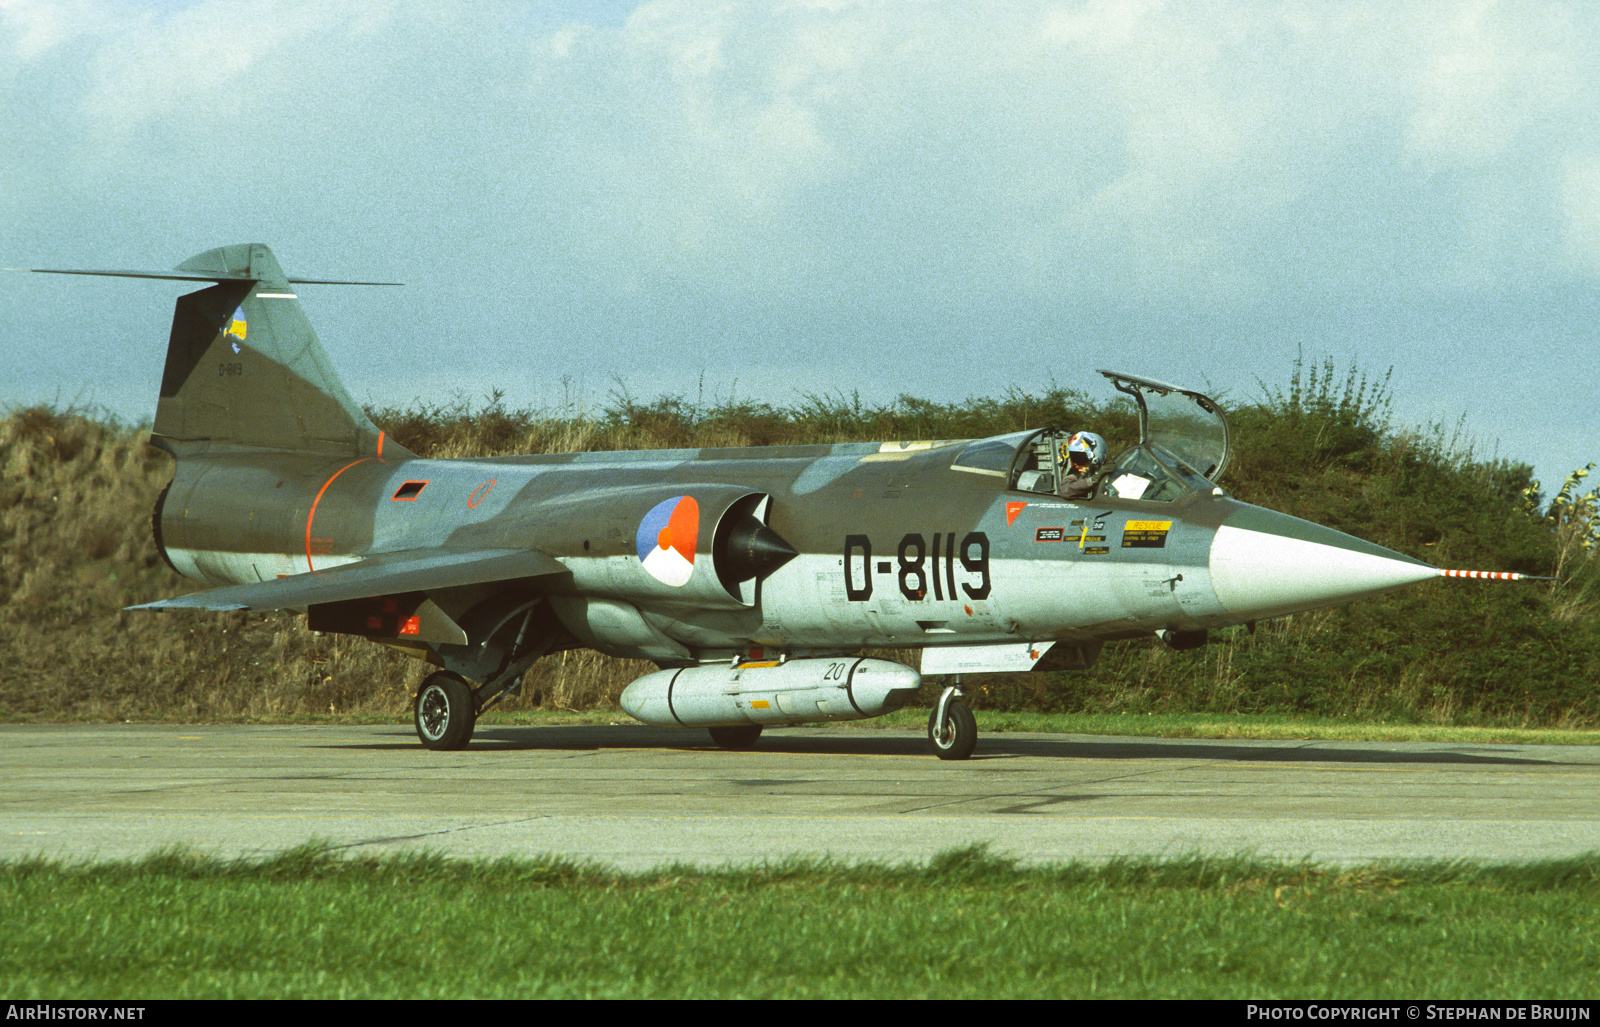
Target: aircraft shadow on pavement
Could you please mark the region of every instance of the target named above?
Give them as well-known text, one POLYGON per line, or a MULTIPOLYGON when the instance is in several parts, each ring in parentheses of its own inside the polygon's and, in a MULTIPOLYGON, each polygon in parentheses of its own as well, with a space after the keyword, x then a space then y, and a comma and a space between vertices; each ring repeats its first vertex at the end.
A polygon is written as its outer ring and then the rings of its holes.
MULTIPOLYGON (((1010 733, 982 734, 970 763, 1030 757, 1089 760, 1188 760, 1202 762, 1415 764, 1454 765, 1562 765, 1562 760, 1530 757, 1487 744, 1428 750, 1378 748, 1369 744, 1291 740, 1247 744, 1167 740, 1090 739, 1010 733)), ((530 750, 579 751, 652 748, 666 750, 726 752, 711 742, 706 730, 624 725, 481 726, 466 749, 470 752, 530 750)), ((922 735, 884 732, 777 729, 764 734, 749 755, 767 753, 934 757, 922 735)), ((407 749, 420 747, 412 731, 396 728, 392 740, 363 745, 342 744, 337 748, 407 749)))
MULTIPOLYGON (((643 725, 576 725, 522 726, 479 726, 465 752, 514 751, 518 750, 571 751, 658 749, 663 750, 728 752, 712 742, 705 728, 666 728, 643 725)), ((786 732, 765 734, 751 753, 798 753, 858 755, 932 756, 925 739, 918 736, 856 732, 822 735, 786 732)), ((345 742, 326 747, 342 749, 401 750, 422 749, 413 730, 396 727, 384 741, 355 744, 345 742)))
POLYGON ((975 759, 984 754, 986 741, 990 751, 1004 751, 1016 756, 1046 756, 1110 760, 1139 760, 1172 759, 1223 762, 1286 763, 1319 762, 1346 763, 1481 765, 1485 764, 1554 765, 1562 761, 1498 753, 1489 746, 1427 751, 1359 747, 1334 741, 1308 742, 1293 740, 1244 745, 1221 741, 1206 743, 1183 741, 1133 741, 1122 739, 1094 741, 1032 738, 1020 735, 997 735, 980 739, 975 759))

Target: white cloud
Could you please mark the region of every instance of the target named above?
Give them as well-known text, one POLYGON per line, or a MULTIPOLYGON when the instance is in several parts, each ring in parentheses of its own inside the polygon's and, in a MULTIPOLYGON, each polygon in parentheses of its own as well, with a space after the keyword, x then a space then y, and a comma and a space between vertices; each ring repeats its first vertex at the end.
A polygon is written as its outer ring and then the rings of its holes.
MULTIPOLYGON (((897 391, 915 368, 932 382, 960 367, 1016 368, 1064 332, 1116 340, 1171 324, 1300 325, 1306 334, 1347 332, 1380 361, 1404 334, 1345 312, 1461 300, 1468 317, 1498 296, 1592 288, 1600 279, 1600 8, 1570 0, 1298 0, 1193 4, 1136 0, 722 2, 480 4, 395 0, 382 4, 0 0, 0 248, 4 263, 160 265, 222 243, 262 239, 303 273, 405 279, 413 288, 386 300, 318 299, 366 367, 401 382, 448 350, 464 379, 489 378, 534 356, 539 371, 745 367, 815 368, 870 364, 847 379, 897 391)), ((1160 360, 1247 364, 1220 328, 1160 360)), ((109 337, 124 309, 85 313, 84 338, 109 337)), ((8 296, 0 327, 40 315, 8 296)), ((1460 353, 1433 355, 1425 378, 1460 353)))
POLYGON ((125 143, 132 133, 153 120, 168 128, 190 125, 214 131, 225 125, 241 137, 251 132, 261 111, 302 98, 301 82, 318 79, 328 64, 348 67, 363 38, 382 48, 389 7, 377 2, 356 7, 312 2, 266 4, 249 0, 208 0, 174 10, 119 11, 96 27, 92 40, 81 40, 95 69, 95 83, 82 100, 82 109, 100 139, 114 145, 125 143))
POLYGON ((1570 155, 1597 147, 1600 19, 1576 4, 1474 0, 1178 4, 1139 0, 989 4, 645 2, 619 25, 519 23, 500 7, 201 1, 182 7, 2 0, 0 42, 59 84, 70 124, 26 126, 20 134, 56 150, 82 190, 111 174, 202 196, 249 179, 265 192, 357 211, 438 210, 449 199, 462 226, 500 225, 592 282, 619 290, 680 287, 748 295, 887 290, 910 302, 976 289, 1033 296, 1203 296, 1247 305, 1284 288, 1318 293, 1476 286, 1502 275, 1592 274, 1549 240, 1571 222, 1570 155))
POLYGON ((12 51, 21 64, 34 60, 59 45, 93 31, 95 26, 100 24, 106 12, 106 5, 100 0, 0 0, 0 24, 12 40, 12 51))
POLYGON ((1583 63, 1592 62, 1593 52, 1584 53, 1585 35, 1570 11, 1559 5, 1524 3, 1507 4, 1477 0, 1426 13, 1415 30, 1418 44, 1411 72, 1416 104, 1408 122, 1408 145, 1431 170, 1454 165, 1478 167, 1506 156, 1527 135, 1546 138, 1564 113, 1575 114, 1583 63))
POLYGON ((569 31, 538 79, 563 120, 563 179, 578 183, 569 230, 582 237, 596 264, 708 287, 775 288, 777 277, 798 278, 813 288, 851 288, 862 272, 887 276, 897 264, 936 294, 968 281, 1003 290, 1151 295, 1194 288, 1248 302, 1275 288, 1348 289, 1476 284, 1509 253, 1537 252, 1558 209, 1559 129, 1591 119, 1595 62, 1585 60, 1591 26, 1565 5, 1409 4, 1175 5, 1143 2, 1007 5, 694 5, 646 3, 616 35, 594 40, 576 60, 569 31), (1298 263, 1308 220, 1337 218, 1336 250, 1298 263), (1439 239, 1434 250, 1427 229, 1482 222, 1491 228, 1439 239), (1441 188, 1435 177, 1447 167, 1477 179, 1441 188), (563 99, 606 104, 560 112, 563 99), (1429 268, 1397 282, 1396 268, 1429 268), (1422 232, 1402 222, 1426 218, 1422 232))
POLYGON ((1566 254, 1574 265, 1585 270, 1591 275, 1600 277, 1600 153, 1572 154, 1563 163, 1561 171, 1562 201, 1565 224, 1566 254))

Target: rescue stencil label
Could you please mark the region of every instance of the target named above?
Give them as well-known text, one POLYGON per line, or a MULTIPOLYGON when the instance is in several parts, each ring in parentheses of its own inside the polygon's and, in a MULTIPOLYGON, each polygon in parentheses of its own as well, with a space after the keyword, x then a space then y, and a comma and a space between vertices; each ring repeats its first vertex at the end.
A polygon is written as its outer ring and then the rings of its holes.
POLYGON ((1135 521, 1131 520, 1125 523, 1122 541, 1122 548, 1164 548, 1167 536, 1171 528, 1172 521, 1135 521))

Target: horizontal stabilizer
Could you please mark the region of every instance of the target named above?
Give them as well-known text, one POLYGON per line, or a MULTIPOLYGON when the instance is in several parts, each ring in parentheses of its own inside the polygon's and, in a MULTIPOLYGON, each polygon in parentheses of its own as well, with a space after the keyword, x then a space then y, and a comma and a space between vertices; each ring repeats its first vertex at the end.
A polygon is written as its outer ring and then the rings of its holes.
POLYGON ((319 604, 492 582, 564 574, 566 568, 546 554, 525 550, 505 549, 464 552, 453 550, 430 549, 388 554, 327 570, 215 589, 127 608, 133 610, 195 609, 213 611, 297 609, 319 604))
MULTIPOLYGON (((75 269, 27 269, 37 273, 67 274, 186 281, 224 282, 231 281, 264 281, 263 275, 220 270, 204 271, 79 270, 75 269)), ((294 284, 385 286, 399 286, 404 283, 331 280, 300 278, 285 278, 286 283, 294 284)))

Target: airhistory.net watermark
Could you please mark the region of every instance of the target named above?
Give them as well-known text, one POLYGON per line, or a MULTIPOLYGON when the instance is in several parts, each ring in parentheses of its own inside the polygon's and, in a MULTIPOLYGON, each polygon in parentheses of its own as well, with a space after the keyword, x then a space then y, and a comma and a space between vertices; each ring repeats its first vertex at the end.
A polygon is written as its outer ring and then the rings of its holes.
POLYGON ((146 1006, 95 1005, 72 1003, 29 1002, 25 1003, 7 1003, 5 1020, 143 1020, 146 1006))

